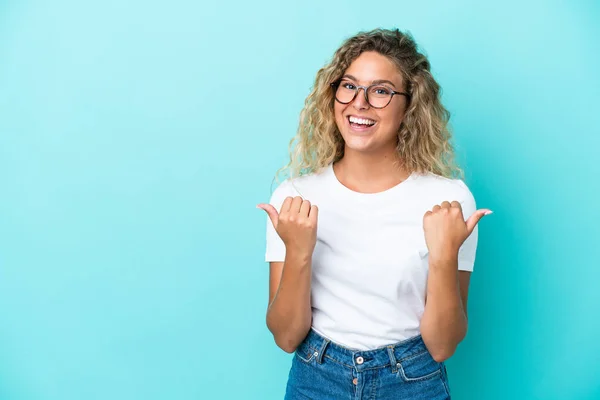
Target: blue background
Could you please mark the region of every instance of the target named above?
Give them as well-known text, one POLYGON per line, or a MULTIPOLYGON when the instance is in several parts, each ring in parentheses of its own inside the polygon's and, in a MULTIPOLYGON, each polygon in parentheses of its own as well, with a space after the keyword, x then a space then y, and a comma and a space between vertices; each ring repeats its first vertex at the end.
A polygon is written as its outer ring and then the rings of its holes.
POLYGON ((600 399, 600 264, 599 149, 600 143, 600 4, 592 1, 416 2, 384 0, 371 4, 357 1, 249 2, 91 2, 0 1, 0 400, 133 399, 282 399, 291 357, 276 347, 264 323, 268 294, 268 266, 263 262, 266 215, 254 205, 269 199, 272 174, 287 161, 287 144, 296 131, 299 113, 315 75, 346 37, 374 27, 409 29, 428 55, 450 111, 459 155, 478 205, 495 211, 481 222, 479 251, 471 286, 469 334, 447 366, 455 399, 600 399))

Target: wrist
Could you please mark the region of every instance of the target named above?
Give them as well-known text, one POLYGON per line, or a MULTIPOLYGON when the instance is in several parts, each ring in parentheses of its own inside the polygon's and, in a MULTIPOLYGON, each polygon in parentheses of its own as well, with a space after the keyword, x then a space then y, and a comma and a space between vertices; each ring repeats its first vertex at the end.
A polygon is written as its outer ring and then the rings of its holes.
POLYGON ((301 250, 290 248, 286 248, 286 261, 291 261, 295 264, 303 265, 306 264, 310 264, 312 260, 312 252, 308 252, 301 250))
POLYGON ((446 268, 451 267, 457 270, 458 258, 458 251, 443 251, 445 252, 429 253, 429 263, 430 267, 435 268, 446 268))

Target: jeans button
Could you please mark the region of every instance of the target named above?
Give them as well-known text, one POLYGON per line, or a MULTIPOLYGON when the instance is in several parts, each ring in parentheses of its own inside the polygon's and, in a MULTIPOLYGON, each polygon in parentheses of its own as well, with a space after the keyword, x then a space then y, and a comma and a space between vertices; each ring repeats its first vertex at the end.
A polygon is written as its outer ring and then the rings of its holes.
POLYGON ((356 358, 356 363, 360 365, 363 364, 364 360, 363 357, 360 356, 356 358))

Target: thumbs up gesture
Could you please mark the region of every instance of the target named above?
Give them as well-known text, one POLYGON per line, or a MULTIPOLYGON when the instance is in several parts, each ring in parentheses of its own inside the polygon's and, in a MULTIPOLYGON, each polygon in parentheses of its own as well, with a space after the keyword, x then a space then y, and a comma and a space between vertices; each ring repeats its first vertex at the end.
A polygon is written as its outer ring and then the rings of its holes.
POLYGON ((438 205, 434 206, 432 211, 427 211, 424 216, 423 224, 427 246, 429 250, 430 258, 445 259, 457 256, 460 248, 473 231, 483 216, 493 213, 488 209, 481 209, 476 211, 465 221, 463 216, 461 204, 456 201, 451 202, 445 201, 438 205))
POLYGON ((310 201, 306 200, 299 196, 295 197, 287 197, 284 201, 279 213, 271 204, 265 203, 258 204, 257 208, 263 209, 268 215, 276 231, 286 246, 286 251, 298 256, 307 258, 311 257, 316 244, 316 240, 318 213, 318 207, 315 205, 311 205, 310 201))

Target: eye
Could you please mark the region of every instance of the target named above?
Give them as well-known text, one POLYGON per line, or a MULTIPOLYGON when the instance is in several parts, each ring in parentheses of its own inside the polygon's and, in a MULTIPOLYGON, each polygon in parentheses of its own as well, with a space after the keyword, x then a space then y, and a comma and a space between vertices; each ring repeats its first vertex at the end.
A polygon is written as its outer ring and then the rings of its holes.
POLYGON ((348 82, 343 82, 341 85, 343 88, 353 90, 355 89, 355 87, 352 83, 348 82))
POLYGON ((392 91, 387 88, 382 86, 377 86, 379 87, 374 87, 372 90, 373 93, 380 95, 390 95, 392 91))

